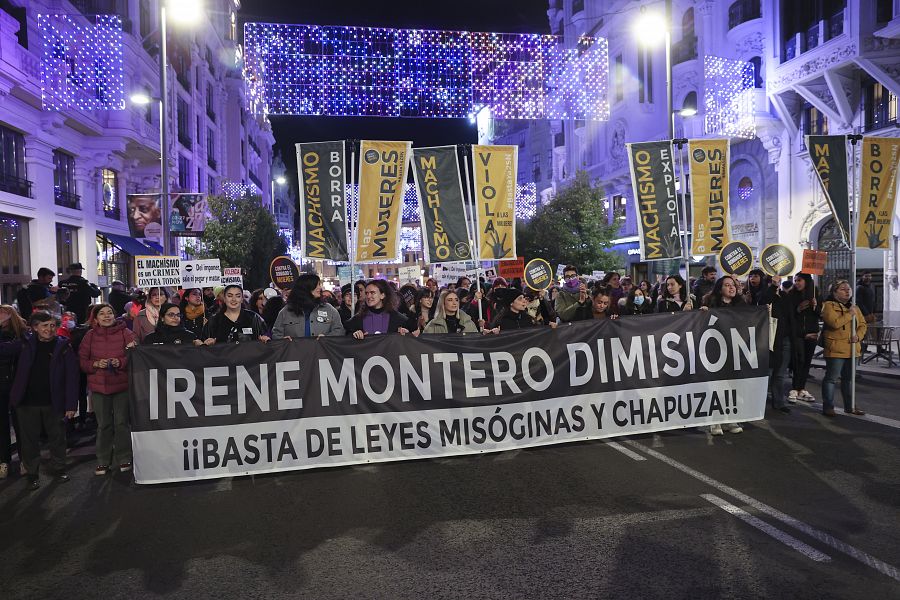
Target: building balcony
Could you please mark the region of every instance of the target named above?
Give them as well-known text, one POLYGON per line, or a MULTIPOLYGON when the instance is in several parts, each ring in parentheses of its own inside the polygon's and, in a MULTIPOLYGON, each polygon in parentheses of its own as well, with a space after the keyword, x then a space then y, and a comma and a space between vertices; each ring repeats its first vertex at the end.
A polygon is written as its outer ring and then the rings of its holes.
POLYGON ((0 191, 9 193, 25 197, 31 198, 32 196, 31 190, 32 182, 9 174, 0 173, 0 191))
POLYGON ((697 58, 698 54, 698 40, 697 36, 691 36, 681 40, 672 46, 672 64, 677 65, 697 58))
POLYGON ((59 188, 55 188, 55 204, 64 207, 76 210, 80 210, 80 196, 74 193, 61 190, 59 188))
POLYGON ((103 216, 110 219, 117 220, 121 220, 120 210, 118 206, 114 207, 104 207, 103 212, 103 216))
POLYGON ((824 44, 829 41, 842 35, 845 31, 846 10, 842 10, 829 17, 814 24, 804 32, 797 32, 785 40, 782 49, 782 63, 787 62, 824 44))
POLYGON ((730 5, 728 13, 729 15, 729 30, 734 28, 748 21, 761 18, 761 13, 760 0, 737 0, 730 5))

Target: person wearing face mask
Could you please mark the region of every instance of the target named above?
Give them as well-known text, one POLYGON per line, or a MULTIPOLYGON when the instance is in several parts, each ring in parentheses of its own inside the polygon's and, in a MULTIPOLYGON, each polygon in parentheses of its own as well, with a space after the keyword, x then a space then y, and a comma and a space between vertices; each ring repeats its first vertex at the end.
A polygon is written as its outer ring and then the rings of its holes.
POLYGON ((89 321, 91 329, 85 336, 79 348, 80 369, 87 374, 87 382, 97 420, 96 456, 98 465, 95 469, 95 476, 107 475, 111 464, 118 464, 121 472, 130 472, 132 467, 132 454, 130 412, 128 392, 128 349, 135 345, 135 337, 122 321, 116 319, 113 307, 108 304, 98 304, 93 307, 89 321))
POLYGON ((651 302, 642 289, 634 286, 631 290, 625 300, 624 306, 620 310, 621 316, 632 316, 650 314, 654 312, 651 302))
POLYGON ((212 345, 218 343, 255 341, 268 342, 270 338, 266 335, 267 327, 261 316, 243 307, 243 291, 241 286, 234 284, 223 287, 223 308, 210 318, 201 336, 204 345, 212 345))
POLYGON ((586 285, 579 280, 577 267, 573 265, 565 265, 563 272, 563 278, 564 282, 558 293, 555 303, 555 308, 557 316, 564 322, 569 322, 575 320, 576 311, 581 307, 589 305, 590 299, 586 285))

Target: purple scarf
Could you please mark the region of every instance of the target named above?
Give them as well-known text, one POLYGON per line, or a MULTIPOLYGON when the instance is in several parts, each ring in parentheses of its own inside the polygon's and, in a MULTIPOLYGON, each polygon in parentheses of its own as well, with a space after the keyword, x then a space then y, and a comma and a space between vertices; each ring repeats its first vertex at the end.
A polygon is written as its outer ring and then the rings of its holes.
POLYGON ((390 314, 387 312, 375 312, 370 309, 363 318, 362 328, 365 333, 370 334, 378 333, 383 334, 389 333, 388 329, 390 321, 390 314))

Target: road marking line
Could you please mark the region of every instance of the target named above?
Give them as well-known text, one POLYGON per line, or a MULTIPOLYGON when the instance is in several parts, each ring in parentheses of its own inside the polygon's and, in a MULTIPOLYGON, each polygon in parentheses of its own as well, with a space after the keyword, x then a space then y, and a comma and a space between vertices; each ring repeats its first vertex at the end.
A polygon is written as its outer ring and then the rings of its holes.
MULTIPOLYGON (((870 414, 860 416, 843 414, 839 409, 836 409, 836 413, 840 416, 850 417, 858 419, 870 421, 890 427, 900 429, 900 420, 897 420, 886 417, 870 414)), ((799 406, 822 413, 822 404, 818 401, 810 403, 802 402, 794 406, 799 406)))
POLYGON ((714 488, 739 500, 743 503, 784 523, 801 531, 811 537, 820 541, 895 580, 900 582, 900 571, 894 566, 884 562, 828 534, 802 522, 731 487, 717 481, 706 475, 639 443, 627 439, 625 443, 640 450, 714 488))
POLYGON ((790 535, 739 508, 712 494, 701 494, 701 497, 752 526, 817 562, 829 562, 831 557, 802 542, 790 535))
POLYGON ((645 461, 646 457, 631 450, 627 448, 616 442, 608 441, 604 444, 618 451, 632 459, 636 461, 645 461))

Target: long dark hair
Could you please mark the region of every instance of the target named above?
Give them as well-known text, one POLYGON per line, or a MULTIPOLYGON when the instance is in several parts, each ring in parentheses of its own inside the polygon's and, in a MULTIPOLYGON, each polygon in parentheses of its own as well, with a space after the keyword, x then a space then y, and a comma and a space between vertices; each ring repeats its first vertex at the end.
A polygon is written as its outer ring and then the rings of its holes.
POLYGON ((681 287, 680 291, 681 301, 685 303, 688 299, 688 289, 685 280, 678 274, 672 274, 667 276, 663 284, 661 292, 661 296, 666 299, 674 297, 669 294, 667 284, 669 279, 675 280, 681 287))
POLYGON ((286 304, 288 310, 298 316, 309 313, 313 309, 321 304, 321 300, 313 297, 311 292, 320 284, 320 279, 317 274, 307 273, 303 273, 295 280, 286 304))
MULTIPOLYGON (((388 311, 396 311, 398 304, 398 297, 393 287, 384 280, 378 279, 374 279, 367 282, 365 287, 374 286, 378 288, 381 293, 385 295, 383 302, 383 310, 388 311)), ((368 304, 364 302, 360 314, 368 314, 369 310, 368 304)))
MULTIPOLYGON (((703 305, 711 307, 720 307, 724 305, 722 298, 722 290, 723 284, 726 279, 730 279, 734 285, 737 291, 739 287, 737 279, 731 275, 725 275, 717 279, 711 291, 703 297, 703 305)), ((732 300, 731 305, 745 304, 746 300, 739 292, 735 296, 732 300)))
POLYGON ((802 292, 796 289, 796 286, 792 286, 790 291, 787 293, 795 295, 801 294, 801 300, 811 300, 814 296, 814 283, 811 275, 803 272, 798 272, 794 277, 798 277, 803 280, 805 284, 802 292))

